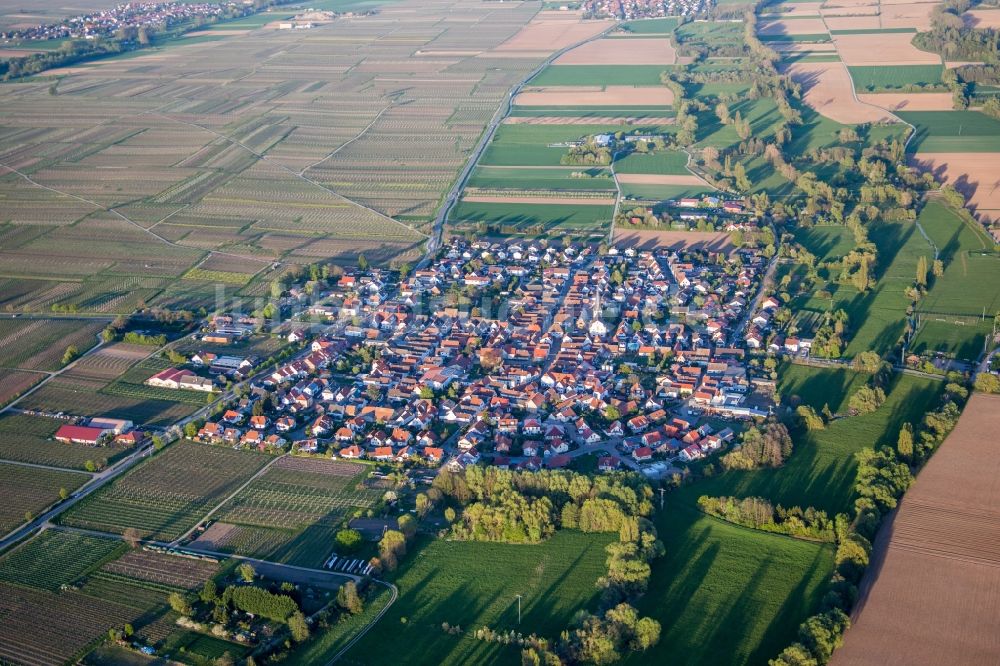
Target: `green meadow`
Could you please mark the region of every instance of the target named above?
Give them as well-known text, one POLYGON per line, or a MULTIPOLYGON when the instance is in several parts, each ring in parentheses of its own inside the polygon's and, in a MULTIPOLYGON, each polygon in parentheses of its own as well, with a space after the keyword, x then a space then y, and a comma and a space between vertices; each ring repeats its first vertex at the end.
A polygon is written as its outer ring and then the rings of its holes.
POLYGON ((909 152, 1000 152, 1000 121, 975 111, 913 111, 896 113, 900 118, 916 127, 916 134, 908 146, 909 152))
POLYGON ((612 540, 612 535, 561 531, 545 542, 537 545, 516 545, 424 539, 411 550, 392 579, 401 595, 377 625, 359 641, 346 656, 347 663, 364 663, 370 666, 399 664, 401 653, 419 654, 421 663, 442 664, 520 664, 520 649, 476 640, 472 632, 484 626, 503 631, 514 629, 555 639, 570 624, 576 611, 593 607, 598 597, 597 579, 606 572, 604 547, 612 540), (463 628, 460 634, 449 634, 442 629, 442 622, 463 628), (517 623, 517 595, 521 595, 521 625, 517 623))

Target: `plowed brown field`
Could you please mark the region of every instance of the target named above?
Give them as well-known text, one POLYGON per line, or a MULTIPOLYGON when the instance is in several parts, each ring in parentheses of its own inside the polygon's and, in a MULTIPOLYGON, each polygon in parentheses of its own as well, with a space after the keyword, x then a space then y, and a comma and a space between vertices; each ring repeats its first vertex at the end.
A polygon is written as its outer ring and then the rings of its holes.
POLYGON ((976 394, 971 398, 957 426, 919 476, 894 515, 880 530, 851 629, 846 634, 844 646, 833 655, 833 666, 903 665, 910 666, 995 666, 1000 660, 1000 460, 997 435, 1000 430, 1000 395, 976 394))

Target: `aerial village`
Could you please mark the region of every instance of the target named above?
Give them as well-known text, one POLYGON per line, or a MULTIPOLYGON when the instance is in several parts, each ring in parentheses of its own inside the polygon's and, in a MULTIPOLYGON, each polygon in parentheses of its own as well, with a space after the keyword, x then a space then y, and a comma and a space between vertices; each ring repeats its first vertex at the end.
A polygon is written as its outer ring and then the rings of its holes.
MULTIPOLYGON (((729 253, 701 250, 635 249, 453 239, 428 266, 404 274, 373 268, 347 270, 311 294, 295 286, 282 297, 295 316, 264 333, 258 318, 228 314, 209 317, 196 337, 216 349, 253 336, 281 334, 298 352, 267 368, 257 358, 200 351, 145 381, 161 390, 227 392, 208 419, 187 423, 186 436, 206 443, 266 451, 283 451, 420 467, 488 465, 525 469, 577 467, 584 457, 596 472, 630 468, 658 478, 678 471, 677 465, 708 457, 730 446, 747 421, 767 417, 773 409, 774 377, 763 360, 769 353, 800 353, 766 341, 769 322, 782 304, 758 292, 769 261, 759 250, 742 248, 729 253)), ((96 418, 94 425, 74 424, 66 432, 109 443, 133 430, 130 425, 96 418)))

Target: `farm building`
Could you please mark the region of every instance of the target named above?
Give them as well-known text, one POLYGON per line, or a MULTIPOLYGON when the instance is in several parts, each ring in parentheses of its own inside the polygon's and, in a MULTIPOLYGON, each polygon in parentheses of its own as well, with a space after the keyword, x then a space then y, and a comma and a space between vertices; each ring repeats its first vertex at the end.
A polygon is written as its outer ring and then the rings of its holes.
POLYGON ((211 380, 205 379, 192 374, 188 371, 177 368, 169 368, 158 373, 149 378, 145 382, 147 385, 160 388, 175 389, 184 389, 211 392, 214 386, 211 380))
POLYGON ((69 425, 62 425, 57 431, 54 436, 57 441, 68 443, 73 443, 89 445, 96 445, 106 433, 111 433, 113 429, 100 427, 69 425))

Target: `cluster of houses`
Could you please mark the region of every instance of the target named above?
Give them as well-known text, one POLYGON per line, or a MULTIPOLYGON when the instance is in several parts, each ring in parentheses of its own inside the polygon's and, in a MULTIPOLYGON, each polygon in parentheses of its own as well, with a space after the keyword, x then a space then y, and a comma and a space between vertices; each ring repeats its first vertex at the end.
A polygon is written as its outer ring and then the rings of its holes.
POLYGON ((751 350, 765 350, 769 353, 799 356, 808 356, 811 350, 813 339, 795 336, 787 336, 776 330, 775 319, 783 306, 781 300, 773 295, 762 300, 759 308, 750 320, 744 339, 745 346, 751 350))
POLYGON ((230 15, 236 12, 251 12, 253 3, 249 0, 238 2, 190 3, 176 2, 138 2, 121 4, 111 8, 65 19, 59 23, 47 24, 0 32, 0 40, 9 41, 75 39, 95 39, 101 37, 114 37, 123 28, 143 28, 168 29, 176 25, 201 18, 214 18, 230 15))
POLYGON ((710 7, 710 2, 706 0, 584 0, 581 7, 588 17, 602 18, 607 17, 626 20, 672 16, 692 15, 706 12, 710 7))
POLYGON ((743 363, 744 349, 725 346, 759 281, 765 259, 749 249, 730 255, 612 248, 602 256, 592 247, 556 247, 530 243, 467 242, 455 238, 430 265, 396 281, 377 269, 342 275, 307 310, 327 323, 310 331, 293 327, 288 337, 311 340, 303 354, 254 379, 249 393, 199 429, 197 439, 240 447, 293 450, 388 462, 420 461, 459 468, 480 462, 530 469, 563 467, 585 452, 599 456, 599 468, 635 467, 655 458, 693 460, 722 448, 734 433, 677 416, 681 408, 732 419, 767 416, 766 408, 750 406, 755 389, 743 363))

